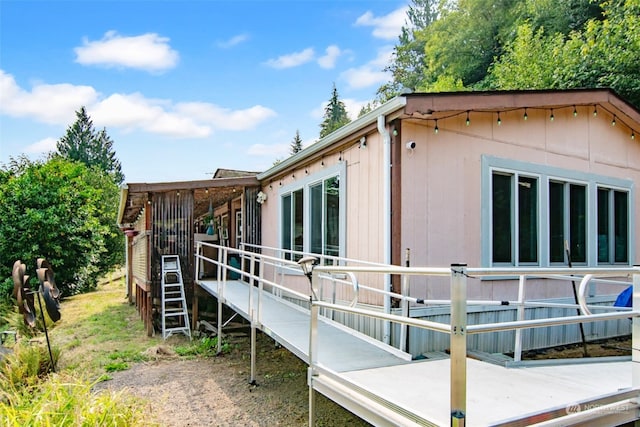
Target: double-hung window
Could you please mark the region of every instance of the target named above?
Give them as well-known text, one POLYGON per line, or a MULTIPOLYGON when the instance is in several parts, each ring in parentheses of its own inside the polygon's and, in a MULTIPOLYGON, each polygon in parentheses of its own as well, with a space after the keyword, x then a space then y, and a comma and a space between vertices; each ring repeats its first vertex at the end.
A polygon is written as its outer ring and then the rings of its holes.
POLYGON ((341 164, 287 186, 280 191, 280 230, 281 248, 285 249, 285 259, 298 260, 303 252, 329 256, 341 256, 344 245, 344 228, 345 214, 344 191, 344 166, 341 164))

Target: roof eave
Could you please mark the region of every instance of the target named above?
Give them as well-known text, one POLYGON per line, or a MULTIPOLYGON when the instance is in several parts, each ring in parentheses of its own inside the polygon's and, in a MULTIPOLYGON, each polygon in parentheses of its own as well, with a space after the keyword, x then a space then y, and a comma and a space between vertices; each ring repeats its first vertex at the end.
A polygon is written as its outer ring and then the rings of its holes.
POLYGON ((342 127, 314 143, 308 147, 284 160, 271 168, 257 175, 257 179, 260 181, 270 178, 286 170, 292 166, 302 161, 311 157, 344 138, 372 124, 376 123, 378 117, 382 115, 387 115, 402 108, 406 105, 406 97, 400 96, 393 99, 352 122, 342 127))

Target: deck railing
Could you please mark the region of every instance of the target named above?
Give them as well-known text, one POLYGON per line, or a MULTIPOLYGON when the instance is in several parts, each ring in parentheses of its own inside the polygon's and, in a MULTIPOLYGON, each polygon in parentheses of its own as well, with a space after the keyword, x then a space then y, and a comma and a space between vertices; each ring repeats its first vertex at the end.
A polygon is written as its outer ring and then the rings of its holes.
MULTIPOLYGON (((640 330, 640 292, 634 294, 634 308, 593 305, 587 303, 588 283, 599 282, 640 288, 640 267, 584 268, 470 268, 465 265, 433 268, 391 266, 372 263, 360 263, 356 266, 356 261, 330 257, 323 258, 314 268, 308 292, 302 292, 289 288, 284 274, 294 273, 298 280, 305 280, 299 264, 292 260, 304 255, 273 248, 257 247, 245 247, 252 250, 231 248, 198 241, 196 253, 196 278, 201 260, 216 264, 218 305, 223 303, 227 276, 231 273, 257 289, 257 293, 248 292, 250 320, 254 326, 262 323, 262 296, 266 292, 308 303, 310 311, 309 348, 310 422, 313 426, 313 379, 320 374, 337 376, 328 369, 318 364, 318 322, 321 315, 330 317, 338 311, 401 325, 401 334, 406 334, 409 326, 449 334, 451 369, 451 425, 463 425, 466 414, 466 373, 467 339, 469 335, 503 331, 515 331, 514 360, 520 361, 522 346, 522 331, 527 329, 633 318, 633 330, 640 330), (358 280, 358 275, 399 275, 403 282, 411 276, 429 276, 450 277, 450 299, 429 300, 414 298, 406 294, 408 287, 402 286, 403 293, 399 294, 365 285, 358 280), (525 293, 527 278, 580 281, 576 304, 562 304, 545 301, 527 301, 525 293), (518 299, 514 301, 472 300, 467 299, 467 281, 468 277, 479 278, 518 278, 518 299), (474 305, 511 305, 517 308, 517 321, 467 325, 467 308, 474 305), (363 289, 401 300, 402 316, 357 305, 359 293, 363 289), (406 308, 411 304, 450 306, 450 323, 444 323, 411 318, 406 308), (577 314, 572 316, 525 319, 525 307, 575 308, 577 314), (336 287, 347 287, 352 295, 351 299, 339 301, 336 297, 336 287), (217 259, 211 259, 202 255, 204 246, 217 247, 217 259), (233 255, 241 261, 239 266, 231 265, 230 260, 233 255), (274 256, 262 253, 274 250, 274 256), (264 276, 267 270, 271 272, 269 279, 264 276)), ((640 352, 633 350, 633 388, 640 387, 640 352)), ((632 337, 634 349, 640 349, 640 333, 632 337)), ((401 351, 404 340, 400 339, 401 351)))
MULTIPOLYGON (((464 265, 453 265, 447 268, 365 267, 315 266, 312 276, 312 288, 317 294, 322 275, 332 274, 361 273, 394 274, 407 275, 450 276, 451 299, 446 301, 439 300, 438 303, 449 302, 451 310, 451 323, 429 322, 331 303, 313 299, 311 309, 309 353, 310 414, 309 424, 314 425, 313 379, 321 374, 338 377, 325 367, 318 364, 318 320, 321 308, 351 313, 356 315, 372 317, 404 325, 445 333, 450 336, 450 385, 451 425, 463 425, 466 417, 466 379, 467 335, 491 332, 512 330, 519 331, 524 329, 632 318, 634 332, 640 325, 640 294, 634 293, 634 302, 632 310, 620 307, 606 307, 594 306, 593 309, 607 310, 607 312, 594 314, 589 311, 585 301, 586 284, 595 278, 632 277, 634 289, 640 289, 640 267, 626 268, 557 268, 524 269, 516 268, 469 268, 464 265), (577 279, 576 275, 582 277, 578 298, 581 303, 574 305, 582 310, 580 315, 553 318, 509 321, 508 322, 467 325, 467 306, 474 303, 485 305, 489 301, 469 301, 466 296, 467 278, 483 276, 519 276, 521 289, 524 287, 525 278, 529 276, 577 279)), ((633 389, 640 387, 640 354, 633 350, 633 389)), ((634 349, 640 348, 640 335, 636 333, 632 338, 634 349)), ((517 303, 524 307, 523 296, 517 303)))

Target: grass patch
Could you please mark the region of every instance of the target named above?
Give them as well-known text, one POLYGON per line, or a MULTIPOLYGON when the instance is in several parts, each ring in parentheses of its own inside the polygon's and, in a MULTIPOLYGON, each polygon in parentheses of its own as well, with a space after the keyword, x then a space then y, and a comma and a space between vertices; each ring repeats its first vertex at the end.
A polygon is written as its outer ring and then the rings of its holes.
POLYGON ((156 337, 147 337, 144 327, 134 307, 125 299, 126 291, 124 279, 98 286, 97 291, 74 296, 64 300, 62 306, 62 317, 50 334, 52 342, 63 349, 60 361, 60 369, 69 369, 82 374, 88 378, 96 379, 106 372, 128 369, 129 364, 147 360, 144 351, 162 341, 156 337))
POLYGON ((100 286, 98 291, 74 296, 63 301, 61 309, 62 319, 49 328, 49 337, 57 373, 52 373, 50 358, 44 335, 40 335, 35 343, 23 339, 14 345, 10 354, 0 362, 0 426, 96 426, 131 427, 154 425, 145 410, 148 404, 123 392, 93 391, 93 387, 97 382, 111 379, 109 373, 128 369, 131 363, 147 360, 143 351, 159 343, 157 338, 147 336, 135 309, 124 299, 125 289, 123 279, 100 286))
MULTIPOLYGON (((213 356, 217 354, 218 337, 204 337, 199 340, 186 345, 177 345, 174 349, 177 354, 184 357, 206 356, 213 356)), ((221 350, 222 354, 231 352, 232 348, 228 342, 222 341, 221 350)))

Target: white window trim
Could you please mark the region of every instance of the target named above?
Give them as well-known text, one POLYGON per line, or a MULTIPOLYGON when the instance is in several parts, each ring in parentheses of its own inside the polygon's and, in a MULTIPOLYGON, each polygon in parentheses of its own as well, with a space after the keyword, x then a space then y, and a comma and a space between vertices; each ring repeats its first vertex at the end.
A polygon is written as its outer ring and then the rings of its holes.
POLYGON ((346 251, 346 162, 340 162, 335 165, 329 167, 325 167, 320 171, 310 175, 305 175, 295 180, 295 182, 280 187, 278 193, 278 213, 277 217, 278 225, 278 242, 280 249, 283 245, 282 236, 282 197, 287 194, 290 194, 299 189, 303 189, 303 251, 310 254, 310 235, 311 231, 310 222, 310 187, 331 177, 338 176, 340 183, 339 201, 340 205, 339 214, 339 222, 340 230, 339 243, 340 247, 339 252, 339 257, 344 258, 346 251))
POLYGON ((597 236, 597 188, 604 188, 628 192, 629 241, 628 256, 630 266, 635 258, 635 247, 632 243, 635 235, 636 218, 634 214, 635 200, 635 186, 632 180, 609 177, 601 175, 520 161, 483 155, 481 161, 481 265, 487 267, 492 266, 491 256, 492 252, 492 193, 491 182, 493 173, 497 172, 540 177, 539 188, 538 222, 539 226, 539 267, 550 267, 548 248, 549 244, 548 229, 548 189, 549 181, 556 181, 587 186, 587 266, 596 267, 603 264, 598 263, 597 243, 593 236, 597 236))

